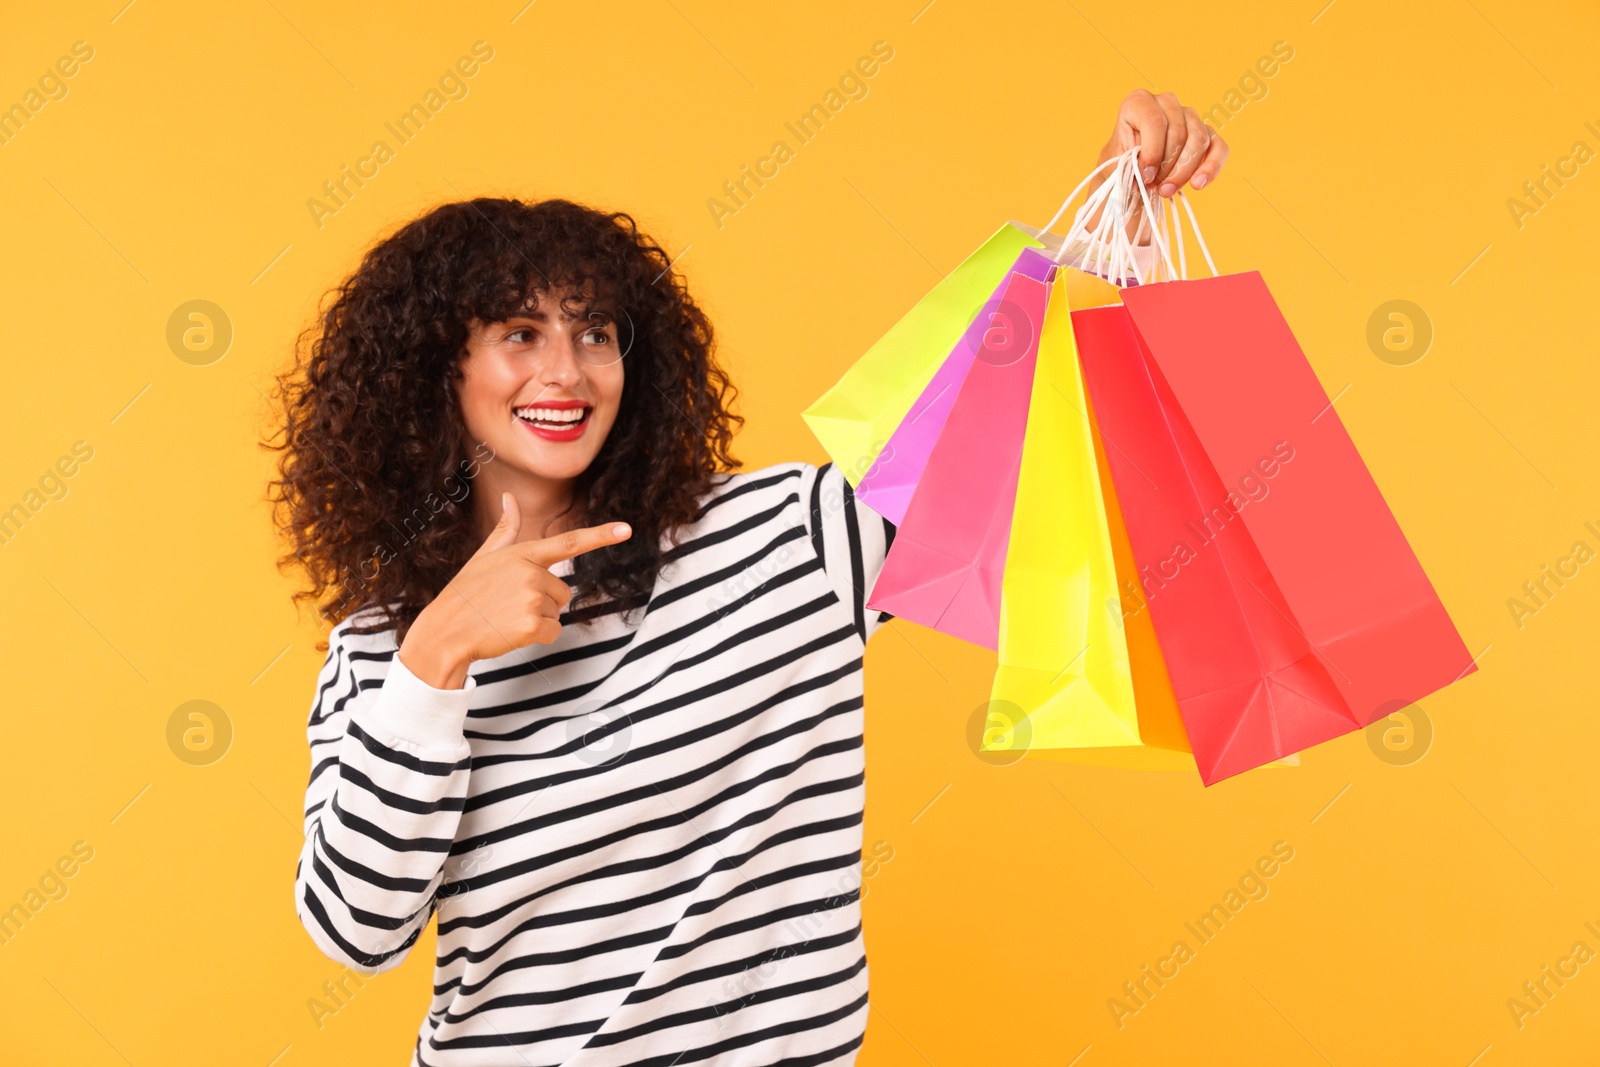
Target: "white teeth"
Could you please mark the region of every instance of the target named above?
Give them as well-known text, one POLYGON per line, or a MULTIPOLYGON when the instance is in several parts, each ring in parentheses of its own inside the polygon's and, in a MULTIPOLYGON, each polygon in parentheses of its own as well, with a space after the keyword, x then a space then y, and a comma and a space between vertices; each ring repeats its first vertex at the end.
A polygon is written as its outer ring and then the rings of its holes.
POLYGON ((523 420, 568 425, 581 421, 587 413, 587 408, 558 409, 537 407, 516 408, 514 413, 523 420))

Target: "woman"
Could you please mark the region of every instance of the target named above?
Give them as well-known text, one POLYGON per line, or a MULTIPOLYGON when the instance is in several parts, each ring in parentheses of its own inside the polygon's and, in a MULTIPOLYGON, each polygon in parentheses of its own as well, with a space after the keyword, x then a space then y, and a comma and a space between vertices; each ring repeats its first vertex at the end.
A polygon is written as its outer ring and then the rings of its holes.
MULTIPOLYGON (((782 463, 742 474, 731 452, 733 388, 712 357, 712 329, 661 251, 625 214, 602 214, 565 201, 481 200, 439 207, 378 244, 336 292, 298 367, 280 381, 286 426, 273 500, 310 598, 333 627, 307 726, 312 758, 295 906, 321 950, 365 975, 396 967, 437 912, 438 940, 433 999, 416 1042, 413 1064, 681 1064, 851 1064, 867 1027, 867 972, 859 909, 863 801, 863 644, 888 616, 864 607, 895 528, 860 503, 833 464, 782 463)), ((1124 101, 1101 161, 1137 144, 1144 181, 1161 196, 1214 179, 1227 153, 1220 139, 1174 97, 1138 91, 1124 101)))

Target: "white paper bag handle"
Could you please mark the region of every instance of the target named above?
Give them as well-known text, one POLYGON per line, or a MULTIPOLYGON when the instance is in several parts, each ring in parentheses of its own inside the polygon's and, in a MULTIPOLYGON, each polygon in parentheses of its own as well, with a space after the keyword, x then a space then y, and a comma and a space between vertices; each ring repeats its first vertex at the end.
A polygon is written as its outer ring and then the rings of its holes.
POLYGON ((1071 264, 1118 284, 1126 284, 1132 263, 1125 247, 1113 237, 1119 228, 1126 229, 1126 201, 1129 169, 1136 162, 1136 156, 1124 153, 1107 160, 1095 167, 1076 187, 1042 230, 1049 231, 1059 220, 1086 185, 1099 173, 1109 167, 1111 173, 1076 212, 1053 261, 1058 264, 1069 261, 1068 252, 1076 247, 1079 251, 1071 264), (1084 220, 1098 209, 1103 209, 1093 233, 1085 229, 1084 220))
MULTIPOLYGON (((1169 241, 1165 205, 1158 210, 1153 210, 1147 191, 1142 182, 1136 185, 1147 209, 1139 229, 1131 239, 1124 230, 1115 232, 1111 238, 1128 246, 1124 254, 1130 253, 1146 224, 1155 226, 1152 232, 1153 242, 1161 252, 1161 260, 1152 274, 1151 280, 1186 280, 1188 276, 1182 222, 1177 205, 1181 202, 1203 256, 1212 276, 1217 276, 1219 272, 1206 244, 1188 196, 1181 189, 1169 199, 1172 214, 1171 237, 1169 241), (1177 261, 1174 265, 1170 249, 1175 243, 1177 251, 1177 261), (1165 278, 1161 278, 1161 266, 1166 268, 1165 278)), ((1157 196, 1155 203, 1160 204, 1162 199, 1157 196)))
POLYGON ((1138 174, 1136 146, 1097 165, 1069 195, 1041 232, 1051 230, 1083 189, 1096 175, 1110 167, 1112 172, 1076 212, 1053 261, 1073 265, 1124 286, 1131 277, 1137 285, 1159 280, 1187 279, 1186 250, 1176 201, 1181 200, 1200 249, 1213 276, 1218 273, 1187 196, 1180 190, 1171 199, 1173 216, 1170 237, 1162 198, 1153 199, 1138 174), (1137 249, 1149 247, 1138 243, 1148 228, 1157 258, 1147 277, 1140 267, 1137 249), (1145 209, 1139 227, 1131 237, 1127 232, 1127 217, 1136 191, 1145 209), (1102 206, 1101 216, 1092 234, 1083 227, 1084 220, 1102 206), (1079 246, 1076 256, 1068 257, 1068 249, 1079 246), (1173 260, 1171 248, 1176 243, 1178 261, 1173 260))
MULTIPOLYGON (((1152 280, 1186 280, 1188 276, 1182 221, 1177 207, 1181 200, 1195 238, 1212 276, 1219 274, 1199 226, 1189 199, 1180 189, 1175 195, 1169 198, 1172 216, 1170 240, 1166 216, 1166 205, 1156 213, 1159 223, 1153 240, 1162 253, 1162 259, 1152 273, 1152 280), (1175 244, 1178 261, 1174 264, 1169 251, 1175 244), (1159 277, 1162 266, 1166 267, 1165 278, 1159 277)), ((1131 239, 1124 231, 1113 235, 1113 240, 1119 240, 1131 249, 1151 217, 1148 209, 1138 232, 1131 239)))
MULTIPOLYGON (((1078 185, 1068 196, 1055 214, 1041 229, 1047 232, 1053 228, 1072 202, 1093 177, 1108 166, 1120 163, 1119 157, 1113 157, 1096 166, 1078 185)), ((1091 194, 1091 199, 1100 194, 1100 190, 1096 190, 1096 194, 1091 194)))

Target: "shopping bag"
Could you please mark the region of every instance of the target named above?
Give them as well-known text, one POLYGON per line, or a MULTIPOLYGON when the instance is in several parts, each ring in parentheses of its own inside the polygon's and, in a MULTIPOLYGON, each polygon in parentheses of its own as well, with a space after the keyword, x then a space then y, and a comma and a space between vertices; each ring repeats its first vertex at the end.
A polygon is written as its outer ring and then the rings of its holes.
POLYGON ((997 316, 1006 312, 1003 303, 1011 275, 1017 274, 1043 281, 1053 272, 1051 260, 1033 248, 1022 250, 966 330, 896 428, 855 490, 857 497, 897 526, 904 521, 905 511, 934 446, 943 429, 965 377, 997 316))
MULTIPOLYGON (((1002 588, 999 666, 993 685, 982 743, 984 751, 1025 749, 1031 757, 1130 767, 1193 768, 1194 763, 1149 614, 1124 610, 1123 602, 1141 603, 1140 584, 1104 453, 1084 392, 1069 313, 1065 271, 1052 289, 1039 351, 1002 588)), ((1053 262, 1067 261, 1109 280, 1126 277, 1121 259, 1094 255, 1115 218, 1104 212, 1094 234, 1082 222, 1117 187, 1122 171, 1132 172, 1132 159, 1105 163, 1116 168, 1107 184, 1091 196, 1064 236, 1022 227, 1040 240, 1053 262)), ((1152 255, 1135 252, 1127 266, 1151 267, 1152 255)), ((1056 215, 1063 215, 1078 190, 1056 215)))
POLYGON ((1118 270, 1129 262, 1125 206, 1142 197, 1159 268, 1152 276, 1137 268, 1120 305, 1073 313, 1081 363, 1144 588, 1144 594, 1201 774, 1207 784, 1355 729, 1472 671, 1472 662, 1259 274, 1219 276, 1185 197, 1172 198, 1172 232, 1129 167, 1118 164, 1106 201, 1110 223, 1088 245, 1098 263, 1107 247, 1118 270), (1178 202, 1182 202, 1213 278, 1188 281, 1178 202))
POLYGON ((998 645, 1000 593, 1037 352, 1048 292, 1046 283, 1014 272, 1007 283, 1001 312, 993 317, 915 490, 866 605, 992 649, 998 645))
POLYGON ((1364 726, 1476 670, 1472 658, 1258 271, 1161 284, 1125 291, 1124 302, 1144 348, 1183 412, 1211 468, 1237 482, 1229 488, 1243 494, 1242 476, 1256 477, 1256 464, 1269 446, 1293 449, 1294 461, 1270 486, 1270 498, 1240 507, 1236 516, 1264 558, 1288 613, 1321 659, 1358 725, 1364 726))
POLYGON ((927 294, 841 376, 840 380, 801 415, 852 487, 860 483, 933 376, 972 325, 978 309, 989 299, 1024 249, 1041 247, 1038 240, 1008 222, 927 294))
MULTIPOLYGON (((1048 232, 1079 194, 1101 171, 1112 167, 1116 176, 1133 167, 1130 158, 1104 161, 1080 182, 1041 230, 1016 221, 1007 222, 876 342, 828 391, 801 414, 837 466, 856 490, 875 464, 884 463, 867 492, 867 501, 898 523, 928 453, 926 446, 916 450, 914 461, 892 473, 886 467, 896 454, 887 447, 892 432, 906 422, 912 407, 924 395, 933 377, 976 323, 987 329, 981 312, 1000 290, 1023 249, 1044 250, 1056 263, 1091 246, 1079 238, 1069 243, 1048 232), (891 500, 873 499, 874 494, 884 494, 894 484, 891 500)), ((1080 216, 1105 200, 1107 192, 1098 191, 1080 208, 1080 216)), ((948 380, 958 383, 963 365, 970 365, 970 348, 966 361, 950 368, 948 380)), ((1106 264, 1082 256, 1077 261, 1089 271, 1106 264)), ((1022 262, 1023 272, 1037 275, 1038 259, 1022 262)))
POLYGON ((1063 274, 1052 286, 1039 347, 1002 585, 998 660, 981 747, 986 752, 1023 750, 1032 758, 1127 767, 1189 769, 1195 767, 1149 614, 1125 606, 1142 604, 1141 588, 1099 434, 1095 431, 1080 374, 1063 274))
POLYGON ((1135 768, 1195 770, 1196 764, 1150 614, 1136 609, 1145 597, 1125 523, 1115 492, 1103 440, 1097 429, 1094 435, 1098 475, 1103 491, 1119 596, 1105 608, 1123 630, 1130 663, 1141 744, 1135 747, 1071 750, 1039 750, 1036 754, 1056 759, 1135 768))
POLYGON ((1359 728, 1320 659, 1293 622, 1259 553, 1242 528, 1231 524, 1209 533, 1202 527, 1213 506, 1227 500, 1229 491, 1205 457, 1145 356, 1124 305, 1114 305, 1072 313, 1081 364, 1142 582, 1143 603, 1131 605, 1131 613, 1149 612, 1201 777, 1208 784, 1359 728))
MULTIPOLYGON (((1121 509, 1115 494, 1103 439, 1094 424, 1092 406, 1086 405, 1094 438, 1097 471, 1102 491, 1119 595, 1103 607, 1123 631, 1128 653, 1140 742, 1137 746, 1047 748, 1029 743, 1029 758, 1127 768, 1195 771, 1196 763, 1149 612, 1139 609, 1146 600, 1121 509)), ((1278 763, 1298 764, 1297 758, 1292 756, 1278 763)))

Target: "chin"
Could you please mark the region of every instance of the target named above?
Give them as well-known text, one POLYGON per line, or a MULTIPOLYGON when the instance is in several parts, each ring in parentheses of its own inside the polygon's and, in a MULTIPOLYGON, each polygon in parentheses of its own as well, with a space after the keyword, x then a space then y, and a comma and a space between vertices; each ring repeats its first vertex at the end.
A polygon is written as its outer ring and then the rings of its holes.
POLYGON ((522 447, 507 454, 516 458, 516 466, 524 472, 545 480, 564 481, 575 478, 588 469, 599 450, 585 447, 580 450, 569 445, 540 442, 521 442, 522 447))
POLYGON ((576 459, 552 460, 548 457, 535 457, 519 461, 516 465, 521 471, 529 475, 548 481, 560 482, 569 481, 579 476, 589 467, 592 457, 576 459))

